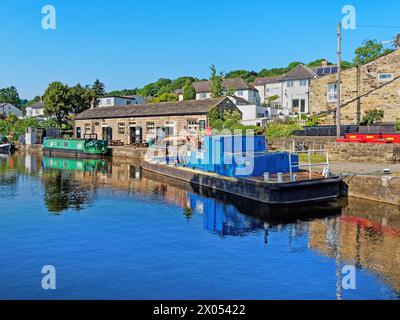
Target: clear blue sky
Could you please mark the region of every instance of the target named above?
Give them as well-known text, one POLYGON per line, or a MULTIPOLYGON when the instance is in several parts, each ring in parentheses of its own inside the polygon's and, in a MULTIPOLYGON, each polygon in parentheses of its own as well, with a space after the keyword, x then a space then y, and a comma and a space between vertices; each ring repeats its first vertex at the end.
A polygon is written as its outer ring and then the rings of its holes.
MULTIPOLYGON (((357 23, 361 25, 399 25, 400 0, 331 0, 327 1, 309 0, 272 1, 268 0, 148 0, 144 1, 126 0, 1 0, 0 5, 0 87, 15 85, 24 99, 43 93, 49 82, 57 80, 73 85, 77 83, 86 84, 91 83, 97 78, 104 82, 107 90, 140 87, 161 77, 172 78, 190 74, 205 79, 209 74, 209 66, 214 63, 219 71, 242 69, 259 71, 263 68, 286 66, 291 61, 309 62, 318 58, 336 59, 336 25, 342 19, 341 8, 349 3, 357 8, 357 23), (42 7, 47 4, 54 5, 57 11, 57 30, 41 29, 42 7)), ((351 60, 355 49, 366 37, 381 40, 390 40, 400 29, 392 28, 360 28, 343 32, 343 49, 344 59, 351 60)))

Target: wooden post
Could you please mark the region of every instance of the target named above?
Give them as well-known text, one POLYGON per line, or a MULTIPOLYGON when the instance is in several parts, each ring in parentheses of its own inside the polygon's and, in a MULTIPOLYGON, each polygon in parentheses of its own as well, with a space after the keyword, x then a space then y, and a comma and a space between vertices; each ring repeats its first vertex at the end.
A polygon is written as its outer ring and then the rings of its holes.
POLYGON ((341 23, 339 23, 338 26, 338 35, 337 33, 338 39, 338 50, 337 54, 338 62, 337 83, 337 98, 336 117, 337 137, 338 138, 342 137, 341 136, 341 85, 341 23))

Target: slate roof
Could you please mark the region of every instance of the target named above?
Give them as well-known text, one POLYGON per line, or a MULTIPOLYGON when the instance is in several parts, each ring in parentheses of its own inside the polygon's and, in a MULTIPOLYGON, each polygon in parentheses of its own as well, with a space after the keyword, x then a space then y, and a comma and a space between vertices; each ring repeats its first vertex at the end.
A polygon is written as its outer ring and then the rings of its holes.
POLYGON ((258 86, 273 83, 277 83, 281 81, 282 80, 282 76, 272 76, 270 77, 264 77, 256 78, 253 83, 253 86, 258 86))
POLYGON ((114 106, 89 109, 77 115, 75 119, 77 120, 90 119, 113 118, 139 117, 156 116, 181 115, 191 115, 206 114, 215 106, 229 98, 224 98, 197 100, 191 100, 175 102, 153 103, 132 105, 128 106, 114 106))
POLYGON ((284 75, 282 76, 282 80, 284 81, 291 80, 306 79, 313 78, 317 77, 316 73, 308 67, 302 64, 300 64, 284 75))
POLYGON ((43 109, 44 107, 44 103, 41 101, 39 101, 35 103, 28 107, 28 108, 37 109, 43 109))
MULTIPOLYGON (((225 89, 226 90, 230 89, 241 90, 251 90, 256 91, 256 88, 249 84, 241 78, 229 78, 223 80, 223 85, 225 89)), ((196 81, 192 83, 192 84, 195 89, 196 93, 212 92, 211 91, 211 84, 209 80, 204 80, 206 81, 196 81)), ((179 90, 179 89, 174 92, 177 93, 182 93, 182 89, 179 90)))

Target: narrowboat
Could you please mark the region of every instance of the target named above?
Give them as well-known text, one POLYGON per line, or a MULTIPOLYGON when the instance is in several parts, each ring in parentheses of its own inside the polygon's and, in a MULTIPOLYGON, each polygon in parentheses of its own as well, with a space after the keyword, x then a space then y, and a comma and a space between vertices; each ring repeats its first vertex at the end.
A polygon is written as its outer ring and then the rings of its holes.
POLYGON ((108 140, 98 140, 96 136, 90 135, 92 136, 82 139, 69 139, 49 138, 45 138, 43 144, 43 151, 44 155, 51 156, 61 156, 77 158, 100 158, 107 155, 109 151, 108 144, 108 140))

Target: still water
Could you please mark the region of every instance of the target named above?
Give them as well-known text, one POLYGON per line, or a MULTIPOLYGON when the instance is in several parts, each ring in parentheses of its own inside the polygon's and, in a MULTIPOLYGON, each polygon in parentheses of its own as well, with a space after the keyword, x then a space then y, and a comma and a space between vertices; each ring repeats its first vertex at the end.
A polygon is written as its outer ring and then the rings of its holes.
POLYGON ((189 184, 147 173, 141 169, 140 164, 121 161, 83 161, 43 158, 36 155, 15 155, 11 157, 0 156, 0 298, 39 299, 339 299, 398 299, 400 292, 400 210, 396 207, 355 199, 343 199, 329 203, 290 207, 268 206, 196 188, 189 184), (56 290, 42 290, 43 265, 53 265, 56 270, 56 290), (347 273, 342 273, 342 268, 347 265, 354 266, 356 271, 356 290, 345 290, 340 283, 347 273))

